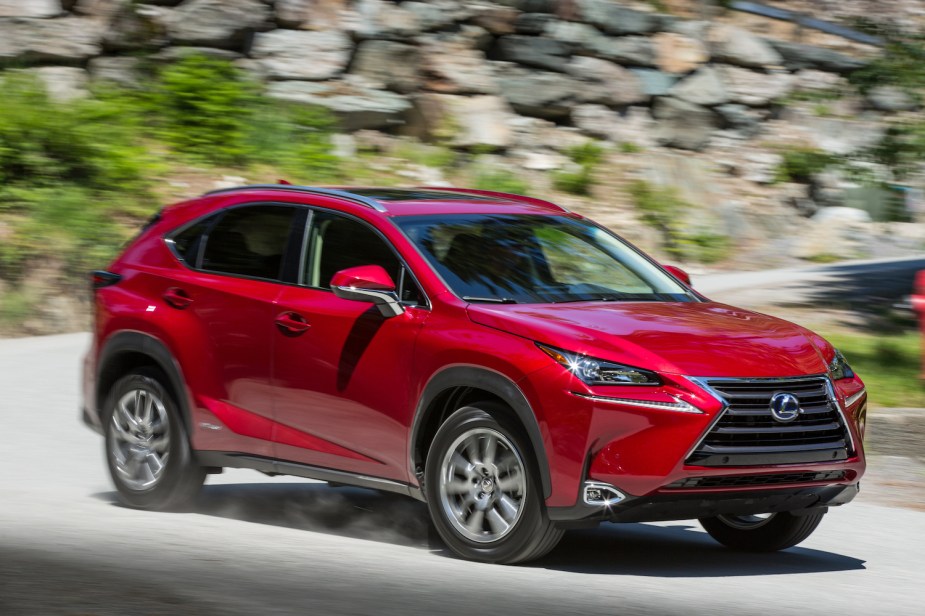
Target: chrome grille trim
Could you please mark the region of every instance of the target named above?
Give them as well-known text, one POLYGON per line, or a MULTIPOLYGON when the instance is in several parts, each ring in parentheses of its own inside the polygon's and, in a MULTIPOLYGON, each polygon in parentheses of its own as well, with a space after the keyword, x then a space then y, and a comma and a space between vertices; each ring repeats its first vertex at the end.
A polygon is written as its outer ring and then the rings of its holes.
MULTIPOLYGON (((728 395, 714 388, 725 383, 762 386, 779 385, 785 389, 793 388, 798 389, 813 385, 822 385, 826 402, 824 409, 818 402, 806 404, 811 411, 800 416, 810 416, 814 414, 835 413, 841 425, 834 426, 841 429, 843 444, 832 442, 819 444, 807 443, 796 445, 756 445, 754 454, 749 454, 740 450, 749 448, 747 444, 739 446, 740 452, 731 455, 754 455, 759 454, 776 455, 765 451, 772 448, 777 453, 802 453, 827 449, 845 449, 845 455, 854 455, 857 450, 843 407, 838 403, 832 383, 827 375, 809 375, 798 377, 758 378, 710 377, 684 377, 719 401, 723 407, 684 458, 686 464, 698 465, 697 461, 691 462, 690 458, 704 446, 707 439, 713 434, 721 420, 727 416, 756 417, 767 414, 759 409, 735 409, 735 395, 728 395)), ((783 434, 788 430, 780 429, 768 432, 783 434)), ((744 395, 738 399, 748 399, 744 395)), ((789 463, 785 460, 776 463, 789 463)), ((799 390, 795 395, 799 396, 799 390)))

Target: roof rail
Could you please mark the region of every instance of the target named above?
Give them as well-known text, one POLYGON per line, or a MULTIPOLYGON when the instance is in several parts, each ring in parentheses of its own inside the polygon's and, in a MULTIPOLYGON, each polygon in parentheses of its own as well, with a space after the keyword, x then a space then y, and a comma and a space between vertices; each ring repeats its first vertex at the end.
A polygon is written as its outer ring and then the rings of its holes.
POLYGON ((565 213, 571 213, 568 209, 555 203, 541 199, 510 193, 495 191, 436 186, 423 186, 418 188, 422 189, 463 194, 469 194, 479 196, 506 198, 510 200, 514 200, 556 209, 565 213))
POLYGON ((325 196, 341 198, 347 200, 372 208, 376 211, 384 213, 388 211, 383 204, 374 199, 342 190, 318 187, 282 184, 257 184, 218 189, 207 192, 206 195, 211 195, 250 189, 276 190, 296 192, 325 196))

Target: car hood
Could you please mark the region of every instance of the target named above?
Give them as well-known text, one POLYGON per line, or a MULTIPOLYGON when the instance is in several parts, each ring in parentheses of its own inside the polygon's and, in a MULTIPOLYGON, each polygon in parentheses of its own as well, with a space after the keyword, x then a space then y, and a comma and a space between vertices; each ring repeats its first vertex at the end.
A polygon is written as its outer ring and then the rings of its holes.
POLYGON ((566 350, 656 371, 691 376, 729 377, 784 377, 823 373, 827 370, 820 346, 828 344, 808 330, 783 320, 717 303, 629 302, 582 302, 563 304, 527 304, 517 305, 469 304, 468 311, 471 321, 566 350))

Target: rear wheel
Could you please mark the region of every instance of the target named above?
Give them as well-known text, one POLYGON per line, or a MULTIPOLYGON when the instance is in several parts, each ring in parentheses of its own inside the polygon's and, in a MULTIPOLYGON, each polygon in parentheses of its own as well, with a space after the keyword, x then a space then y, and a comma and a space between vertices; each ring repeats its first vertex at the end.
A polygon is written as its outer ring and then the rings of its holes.
POLYGON ((704 529, 715 539, 726 546, 740 550, 762 552, 779 551, 796 545, 805 540, 816 528, 826 512, 822 511, 817 513, 809 513, 798 515, 786 512, 757 515, 739 516, 723 515, 699 520, 704 529))
POLYGON ((196 497, 204 481, 205 470, 194 462, 185 428, 175 401, 163 384, 164 375, 153 369, 140 369, 116 382, 111 391, 105 409, 105 451, 109 470, 122 502, 131 507, 147 509, 174 509, 188 506, 196 497))
POLYGON ((425 493, 434 525, 449 548, 464 558, 486 562, 515 563, 539 558, 555 547, 563 533, 550 522, 546 513, 535 462, 519 427, 508 420, 503 407, 493 402, 484 402, 456 410, 439 429, 428 453, 425 470, 425 493))

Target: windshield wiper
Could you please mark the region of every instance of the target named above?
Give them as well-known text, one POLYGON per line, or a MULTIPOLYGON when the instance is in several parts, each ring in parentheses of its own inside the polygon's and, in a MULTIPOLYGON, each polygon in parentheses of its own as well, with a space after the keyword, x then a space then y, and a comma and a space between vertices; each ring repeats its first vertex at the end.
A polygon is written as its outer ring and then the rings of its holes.
POLYGON ((473 302, 498 303, 503 304, 518 304, 517 300, 511 298, 503 297, 499 298, 495 297, 482 297, 464 296, 462 298, 464 301, 473 302))
POLYGON ((567 299, 555 301, 554 303, 572 303, 583 302, 602 301, 606 302, 613 301, 630 301, 625 296, 618 294, 599 294, 595 295, 592 295, 585 297, 567 299))

